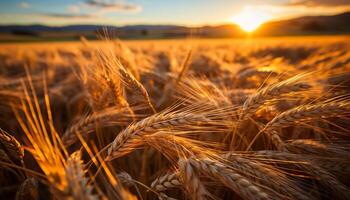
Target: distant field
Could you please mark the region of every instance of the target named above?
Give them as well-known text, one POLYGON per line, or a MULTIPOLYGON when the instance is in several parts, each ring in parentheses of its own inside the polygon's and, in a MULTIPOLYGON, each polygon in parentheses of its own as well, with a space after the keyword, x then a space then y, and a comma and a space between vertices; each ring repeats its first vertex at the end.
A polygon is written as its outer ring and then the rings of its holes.
MULTIPOLYGON (((296 44, 300 43, 302 44, 332 42, 343 42, 347 43, 350 39, 350 35, 339 35, 335 36, 291 36, 269 37, 263 37, 253 38, 249 37, 243 38, 237 38, 209 39, 194 39, 190 38, 186 39, 180 39, 144 40, 127 40, 122 42, 129 46, 136 46, 153 45, 162 47, 168 45, 173 46, 205 44, 222 45, 222 44, 233 45, 237 45, 252 46, 261 44, 262 45, 269 44, 273 45, 277 45, 281 43, 287 44, 296 42, 296 44)), ((1 47, 11 48, 24 47, 43 47, 47 45, 54 48, 71 47, 76 45, 80 46, 83 44, 79 41, 53 41, 47 42, 29 42, 21 43, 23 42, 0 43, 1 47)), ((89 41, 90 44, 96 46, 106 45, 105 41, 89 41)), ((106 44, 111 45, 113 44, 106 44)))
POLYGON ((91 199, 145 199, 243 199, 247 200, 322 199, 350 199, 350 50, 350 36, 307 36, 301 37, 284 37, 229 39, 207 39, 102 41, 15 43, 0 44, 0 199, 91 199))

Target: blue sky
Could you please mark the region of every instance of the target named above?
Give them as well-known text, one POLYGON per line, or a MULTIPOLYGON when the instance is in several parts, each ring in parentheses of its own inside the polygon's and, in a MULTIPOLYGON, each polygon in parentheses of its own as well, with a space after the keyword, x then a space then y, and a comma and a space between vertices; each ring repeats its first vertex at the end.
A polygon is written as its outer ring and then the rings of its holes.
POLYGON ((79 24, 104 24, 115 25, 138 24, 176 24, 193 26, 200 25, 208 25, 226 23, 232 22, 231 18, 248 6, 256 10, 262 11, 268 14, 272 20, 275 19, 287 18, 305 15, 334 14, 346 11, 350 9, 350 5, 349 0, 247 0, 243 1, 235 0, 57 0, 53 1, 47 0, 0 0, 0 24, 37 24, 56 25, 79 24))

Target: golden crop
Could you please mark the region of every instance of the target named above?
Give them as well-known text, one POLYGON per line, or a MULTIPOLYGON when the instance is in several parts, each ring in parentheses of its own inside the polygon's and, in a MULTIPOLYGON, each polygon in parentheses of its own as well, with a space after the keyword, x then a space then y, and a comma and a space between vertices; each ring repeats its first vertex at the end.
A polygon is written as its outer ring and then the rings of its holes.
POLYGON ((112 199, 327 199, 350 199, 350 148, 349 144, 350 112, 350 38, 346 36, 327 37, 300 37, 241 39, 139 41, 120 42, 115 40, 95 42, 86 41, 38 44, 2 44, 0 52, 0 194, 1 199, 112 199))

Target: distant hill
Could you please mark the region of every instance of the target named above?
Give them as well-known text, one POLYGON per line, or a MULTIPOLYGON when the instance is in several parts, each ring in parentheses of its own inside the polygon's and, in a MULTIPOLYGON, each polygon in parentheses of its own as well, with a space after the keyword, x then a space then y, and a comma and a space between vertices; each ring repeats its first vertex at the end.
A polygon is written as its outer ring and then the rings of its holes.
MULTIPOLYGON (((93 31, 102 27, 103 26, 98 25, 79 25, 59 26, 53 26, 35 25, 9 25, 5 26, 0 26, 0 32, 4 32, 9 33, 15 31, 23 31, 42 32, 47 32, 66 31, 93 31)), ((112 26, 105 26, 103 27, 111 28, 115 28, 112 26)))
MULTIPOLYGON (((0 41, 15 40, 75 40, 82 36, 84 36, 90 39, 95 39, 99 34, 103 34, 106 30, 109 35, 125 39, 145 39, 168 38, 177 38, 193 36, 194 37, 239 37, 247 35, 236 25, 230 24, 214 26, 190 27, 171 25, 144 25, 139 25, 118 26, 102 25, 79 25, 57 26, 31 25, 12 25, 0 26, 0 41)), ((262 25, 258 30, 254 32, 254 35, 259 36, 292 35, 317 34, 350 34, 350 12, 340 14, 331 16, 308 16, 285 20, 268 22, 262 25)))
POLYGON ((307 16, 286 20, 268 22, 264 24, 256 31, 258 35, 270 35, 303 34, 316 34, 329 33, 327 34, 336 33, 350 33, 350 12, 340 14, 331 16, 307 16))
POLYGON ((131 25, 119 27, 115 26, 103 25, 75 25, 59 26, 55 26, 33 25, 6 25, 4 26, 0 26, 0 32, 4 33, 8 33, 19 30, 25 31, 42 32, 55 32, 59 31, 64 32, 90 32, 97 31, 102 29, 113 30, 118 30, 122 31, 131 30, 167 30, 172 29, 181 28, 181 26, 163 25, 131 25))

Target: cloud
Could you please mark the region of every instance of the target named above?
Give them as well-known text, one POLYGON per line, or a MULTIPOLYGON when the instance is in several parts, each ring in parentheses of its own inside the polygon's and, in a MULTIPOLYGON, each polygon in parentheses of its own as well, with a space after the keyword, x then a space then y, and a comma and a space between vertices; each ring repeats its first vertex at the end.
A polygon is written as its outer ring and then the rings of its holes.
POLYGON ((120 1, 108 2, 100 0, 86 0, 85 3, 87 6, 95 8, 101 10, 99 11, 104 11, 127 12, 137 12, 142 10, 142 7, 139 5, 131 3, 123 2, 125 1, 120 1))
POLYGON ((318 6, 308 7, 304 5, 297 5, 291 6, 284 4, 279 5, 265 4, 261 4, 263 5, 258 5, 254 6, 254 9, 259 10, 271 16, 271 20, 269 21, 279 20, 283 20, 288 19, 305 16, 312 16, 331 15, 335 15, 341 13, 346 12, 350 10, 350 6, 318 6))
POLYGON ((45 17, 53 18, 68 19, 85 19, 94 18, 98 16, 87 14, 76 14, 60 13, 37 13, 37 15, 45 17))
POLYGON ((80 7, 77 5, 69 5, 67 8, 67 10, 71 13, 80 13, 80 7))
POLYGON ((17 7, 24 8, 25 9, 30 7, 30 4, 26 2, 22 2, 16 5, 19 6, 17 7))
POLYGON ((142 7, 139 5, 131 3, 121 0, 111 0, 107 2, 106 0, 102 1, 103 0, 86 0, 80 3, 67 5, 65 12, 42 12, 32 13, 32 16, 38 17, 39 20, 50 20, 59 22, 62 21, 69 21, 70 23, 77 22, 83 22, 96 23, 97 21, 102 23, 109 22, 114 22, 114 17, 108 17, 107 13, 113 12, 134 13, 142 10, 142 7))
POLYGON ((291 2, 286 4, 286 5, 291 6, 300 6, 313 7, 311 6, 320 7, 327 7, 344 6, 348 6, 350 5, 350 1, 348 0, 292 0, 291 2))

